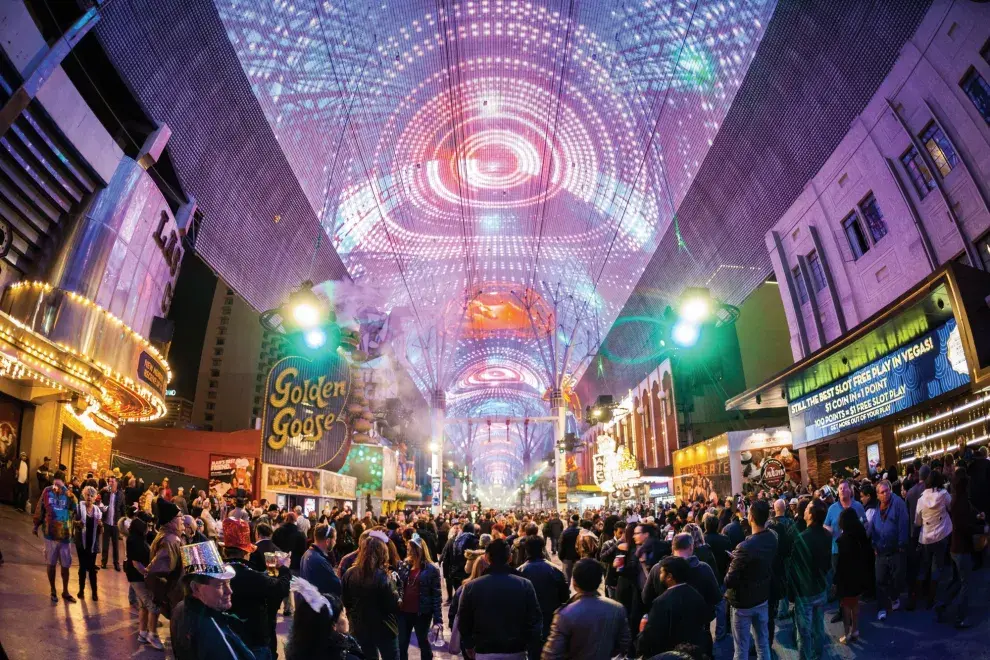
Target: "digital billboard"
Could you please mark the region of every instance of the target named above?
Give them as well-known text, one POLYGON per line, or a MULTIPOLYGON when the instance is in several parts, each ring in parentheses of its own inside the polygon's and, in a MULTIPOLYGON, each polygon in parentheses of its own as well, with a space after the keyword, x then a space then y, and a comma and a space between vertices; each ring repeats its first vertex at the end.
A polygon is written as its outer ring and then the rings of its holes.
POLYGON ((788 408, 795 449, 840 433, 858 429, 968 384, 971 378, 955 318, 944 323, 880 358, 810 394, 789 403, 788 408))

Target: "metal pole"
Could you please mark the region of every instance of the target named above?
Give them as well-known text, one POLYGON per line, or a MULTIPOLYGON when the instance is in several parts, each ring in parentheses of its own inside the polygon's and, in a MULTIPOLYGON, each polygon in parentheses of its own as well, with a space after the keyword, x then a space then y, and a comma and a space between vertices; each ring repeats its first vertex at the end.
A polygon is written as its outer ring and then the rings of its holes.
POLYGON ((445 414, 445 392, 437 391, 433 393, 431 404, 431 478, 432 495, 431 502, 431 509, 434 515, 440 514, 443 506, 443 461, 445 414))

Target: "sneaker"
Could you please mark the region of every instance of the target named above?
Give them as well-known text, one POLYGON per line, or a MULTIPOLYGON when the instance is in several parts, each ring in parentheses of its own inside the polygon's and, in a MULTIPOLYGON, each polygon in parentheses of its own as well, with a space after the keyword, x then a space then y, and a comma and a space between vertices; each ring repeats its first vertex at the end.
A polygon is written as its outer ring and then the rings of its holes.
POLYGON ((62 597, 62 599, 69 603, 75 603, 78 601, 74 597, 67 593, 63 593, 61 597, 62 597))
POLYGON ((157 634, 151 634, 145 639, 149 645, 157 650, 164 650, 164 645, 160 639, 157 634))
POLYGON ((52 604, 57 604, 59 599, 57 593, 53 591, 50 595, 52 604))
POLYGON ((147 631, 140 631, 138 634, 138 639, 139 643, 144 644, 149 643, 148 635, 147 631))
POLYGON ((877 620, 880 621, 885 621, 887 617, 887 613, 886 610, 880 610, 877 615, 877 620))
POLYGON ((897 611, 901 608, 901 604, 899 599, 895 599, 891 604, 891 610, 893 611, 897 611))

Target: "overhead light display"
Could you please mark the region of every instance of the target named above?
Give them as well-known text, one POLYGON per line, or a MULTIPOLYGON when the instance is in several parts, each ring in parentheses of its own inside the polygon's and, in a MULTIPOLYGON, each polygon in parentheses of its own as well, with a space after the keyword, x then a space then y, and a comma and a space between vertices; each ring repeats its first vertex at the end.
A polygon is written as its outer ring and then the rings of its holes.
MULTIPOLYGON (((447 414, 458 417, 546 415, 544 364, 521 300, 547 295, 547 284, 563 283, 576 304, 563 311, 581 330, 558 340, 574 354, 592 353, 628 298, 701 165, 741 83, 775 7, 774 0, 740 2, 592 3, 568 4, 508 0, 430 1, 362 5, 214 0, 228 37, 287 161, 353 279, 379 283, 404 335, 411 375, 425 394, 431 390, 431 338, 443 334, 452 344, 447 414)), ((489 469, 502 477, 519 469, 493 460, 489 469)), ((577 381, 586 365, 568 376, 577 381)))

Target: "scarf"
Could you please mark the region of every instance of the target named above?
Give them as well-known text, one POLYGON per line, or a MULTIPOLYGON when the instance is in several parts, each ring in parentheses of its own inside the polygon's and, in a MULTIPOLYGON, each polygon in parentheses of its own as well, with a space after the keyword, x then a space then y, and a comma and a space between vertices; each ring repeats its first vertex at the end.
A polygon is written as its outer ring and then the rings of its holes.
POLYGON ((97 533, 99 528, 98 525, 102 518, 102 513, 98 507, 94 504, 89 507, 87 513, 87 507, 85 501, 80 501, 78 505, 78 516, 82 524, 81 529, 82 547, 87 550, 91 551, 95 551, 96 541, 98 537, 97 533), (94 518, 94 536, 90 544, 88 534, 87 518, 94 518))

